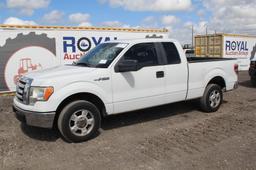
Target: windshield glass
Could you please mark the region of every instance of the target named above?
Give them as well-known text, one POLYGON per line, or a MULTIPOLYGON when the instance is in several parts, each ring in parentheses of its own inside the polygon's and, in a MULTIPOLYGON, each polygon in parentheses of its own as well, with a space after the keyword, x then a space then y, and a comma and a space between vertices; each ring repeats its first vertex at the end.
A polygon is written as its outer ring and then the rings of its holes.
POLYGON ((78 65, 90 67, 107 68, 112 62, 120 53, 128 44, 124 43, 104 43, 97 46, 91 50, 85 55, 78 60, 78 61, 74 63, 74 65, 78 65))

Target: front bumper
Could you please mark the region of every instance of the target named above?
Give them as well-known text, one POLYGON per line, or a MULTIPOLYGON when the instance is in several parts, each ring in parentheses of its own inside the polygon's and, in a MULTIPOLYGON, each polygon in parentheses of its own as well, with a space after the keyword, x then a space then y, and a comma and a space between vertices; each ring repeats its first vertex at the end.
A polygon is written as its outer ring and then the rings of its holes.
POLYGON ((52 128, 53 126, 55 115, 57 113, 53 112, 42 113, 40 112, 33 112, 24 110, 18 107, 14 104, 13 105, 13 111, 15 112, 16 118, 20 121, 25 123, 30 126, 40 127, 45 128, 52 128))

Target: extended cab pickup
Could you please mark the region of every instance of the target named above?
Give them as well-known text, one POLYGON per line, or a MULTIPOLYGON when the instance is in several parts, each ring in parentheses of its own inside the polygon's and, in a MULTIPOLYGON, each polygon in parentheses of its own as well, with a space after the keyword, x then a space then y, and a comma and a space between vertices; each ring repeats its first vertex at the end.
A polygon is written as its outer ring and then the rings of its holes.
POLYGON ((177 41, 169 39, 140 39, 136 40, 124 40, 108 42, 98 45, 79 60, 71 65, 60 66, 28 74, 20 79, 17 86, 16 96, 14 99, 13 108, 17 118, 29 125, 47 128, 51 128, 56 125, 64 138, 71 142, 78 142, 90 139, 97 132, 100 127, 102 117, 109 115, 117 114, 166 104, 181 101, 195 99, 199 99, 201 109, 206 112, 214 112, 218 110, 223 100, 223 92, 232 90, 236 88, 238 79, 237 74, 238 67, 235 59, 209 58, 199 58, 191 57, 187 59, 181 45, 177 41))

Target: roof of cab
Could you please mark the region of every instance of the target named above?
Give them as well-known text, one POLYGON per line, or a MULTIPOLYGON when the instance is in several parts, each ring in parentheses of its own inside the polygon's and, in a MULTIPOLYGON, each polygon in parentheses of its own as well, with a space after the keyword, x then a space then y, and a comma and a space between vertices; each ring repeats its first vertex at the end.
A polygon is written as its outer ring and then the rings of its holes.
POLYGON ((105 43, 114 43, 112 42, 119 43, 125 43, 134 44, 141 43, 156 42, 176 42, 178 41, 174 39, 164 38, 146 38, 142 39, 131 39, 117 40, 109 41, 105 43))

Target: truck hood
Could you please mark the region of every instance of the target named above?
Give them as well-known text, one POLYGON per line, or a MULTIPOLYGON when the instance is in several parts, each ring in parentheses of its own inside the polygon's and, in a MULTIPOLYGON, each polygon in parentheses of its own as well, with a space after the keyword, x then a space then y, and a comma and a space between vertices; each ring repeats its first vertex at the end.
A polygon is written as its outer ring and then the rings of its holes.
POLYGON ((47 79, 49 80, 54 79, 58 79, 62 77, 74 76, 75 75, 84 74, 89 73, 95 70, 97 68, 84 67, 68 65, 64 65, 66 66, 59 66, 34 72, 27 74, 26 77, 27 77, 38 80, 38 79, 43 80, 47 79))

